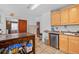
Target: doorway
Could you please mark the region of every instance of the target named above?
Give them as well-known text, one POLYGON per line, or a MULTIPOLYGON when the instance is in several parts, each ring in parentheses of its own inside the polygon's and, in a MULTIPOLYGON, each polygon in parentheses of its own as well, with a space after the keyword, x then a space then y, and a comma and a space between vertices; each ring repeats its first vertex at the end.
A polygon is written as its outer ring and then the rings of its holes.
POLYGON ((40 22, 36 22, 37 29, 36 30, 37 37, 40 37, 40 22))

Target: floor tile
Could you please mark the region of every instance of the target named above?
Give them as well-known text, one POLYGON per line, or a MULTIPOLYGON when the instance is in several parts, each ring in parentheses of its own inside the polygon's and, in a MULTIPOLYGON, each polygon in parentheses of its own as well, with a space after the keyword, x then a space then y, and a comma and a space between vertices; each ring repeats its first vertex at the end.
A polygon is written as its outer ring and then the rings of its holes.
POLYGON ((41 40, 37 39, 36 40, 36 48, 35 46, 36 50, 36 54, 65 54, 59 50, 49 46, 43 43, 41 40))

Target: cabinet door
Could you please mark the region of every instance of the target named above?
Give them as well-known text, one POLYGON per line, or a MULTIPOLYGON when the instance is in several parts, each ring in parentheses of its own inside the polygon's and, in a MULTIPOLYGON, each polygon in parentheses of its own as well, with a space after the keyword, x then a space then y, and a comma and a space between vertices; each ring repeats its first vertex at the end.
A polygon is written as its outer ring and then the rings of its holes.
POLYGON ((68 53, 68 36, 64 35, 60 35, 59 38, 59 46, 60 50, 66 53, 68 53))
POLYGON ((77 37, 69 36, 69 53, 79 53, 79 37, 77 37))
POLYGON ((69 9, 67 8, 63 9, 61 11, 61 25, 68 25, 69 21, 69 9))
POLYGON ((79 24, 79 6, 77 5, 75 6, 74 6, 70 8, 69 9, 69 19, 70 17, 69 22, 71 24, 79 24))
POLYGON ((52 18, 52 25, 60 25, 60 12, 58 11, 54 11, 56 12, 52 12, 51 16, 52 18))

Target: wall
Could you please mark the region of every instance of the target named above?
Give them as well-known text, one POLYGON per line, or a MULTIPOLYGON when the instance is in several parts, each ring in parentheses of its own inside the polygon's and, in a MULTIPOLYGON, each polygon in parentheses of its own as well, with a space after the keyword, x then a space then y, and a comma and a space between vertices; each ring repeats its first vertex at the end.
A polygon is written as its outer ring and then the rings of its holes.
POLYGON ((42 33, 42 42, 45 42, 47 38, 48 34, 43 31, 47 30, 51 30, 51 25, 50 20, 51 22, 50 12, 47 12, 45 13, 39 17, 40 23, 40 33, 42 33))
POLYGON ((39 21, 40 23, 40 33, 42 33, 43 34, 42 39, 43 43, 44 42, 46 41, 44 39, 48 36, 47 33, 43 32, 46 30, 51 30, 51 22, 50 24, 51 19, 50 15, 50 11, 47 12, 41 15, 36 18, 28 18, 29 20, 28 19, 28 24, 29 28, 28 26, 28 32, 33 32, 35 33, 36 29, 36 22, 39 21), (35 31, 33 31, 33 30, 34 30, 35 31))
POLYGON ((5 14, 1 12, 0 11, 1 18, 0 29, 2 29, 2 33, 5 34, 6 32, 6 25, 5 18, 5 14))
POLYGON ((2 29, 2 34, 6 34, 7 33, 6 26, 6 20, 13 21, 14 21, 18 22, 18 18, 9 16, 8 15, 7 17, 5 12, 0 10, 1 21, 0 26, 1 31, 2 29))
POLYGON ((28 21, 27 26, 27 32, 36 34, 36 30, 37 26, 36 27, 36 22, 40 21, 39 20, 38 18, 28 18, 28 19, 27 23, 28 21))
POLYGON ((51 18, 50 20, 51 16, 50 18, 50 12, 46 12, 48 13, 44 13, 40 18, 40 32, 42 33, 46 30, 51 30, 51 22, 50 24, 51 18))
MULTIPOLYGON (((19 18, 15 17, 12 18, 12 17, 6 15, 6 13, 4 11, 0 10, 1 19, 0 28, 1 30, 2 28, 2 34, 6 34, 6 20, 13 21, 19 22, 18 21, 19 18)), ((36 22, 39 21, 34 19, 36 18, 29 18, 31 19, 27 18, 27 28, 28 26, 27 31, 31 33, 35 33, 36 31, 36 22), (33 30, 32 31, 32 29, 33 29, 33 30)), ((22 18, 20 19, 24 19, 26 18, 22 18)))

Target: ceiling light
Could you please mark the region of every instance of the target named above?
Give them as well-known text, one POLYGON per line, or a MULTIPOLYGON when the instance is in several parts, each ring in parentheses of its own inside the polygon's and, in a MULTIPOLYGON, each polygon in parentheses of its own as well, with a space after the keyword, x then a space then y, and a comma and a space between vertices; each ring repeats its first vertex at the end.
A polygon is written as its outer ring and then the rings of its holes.
POLYGON ((39 6, 41 4, 34 4, 31 8, 31 10, 33 10, 39 6))

